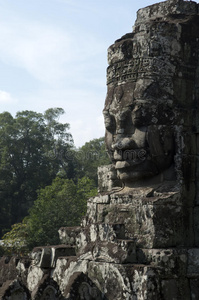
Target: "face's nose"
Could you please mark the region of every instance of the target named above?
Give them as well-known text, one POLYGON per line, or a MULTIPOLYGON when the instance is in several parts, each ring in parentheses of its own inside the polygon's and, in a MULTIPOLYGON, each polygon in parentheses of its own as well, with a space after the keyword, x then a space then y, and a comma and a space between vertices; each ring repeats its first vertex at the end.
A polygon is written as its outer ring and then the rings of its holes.
POLYGON ((135 147, 136 145, 135 141, 131 138, 126 137, 118 139, 115 143, 112 144, 112 150, 115 151, 123 150, 135 147))
POLYGON ((113 159, 117 161, 123 160, 123 154, 122 150, 114 150, 113 155, 113 159))
POLYGON ((117 135, 115 140, 112 141, 111 147, 113 152, 116 151, 134 150, 139 149, 144 149, 147 147, 146 132, 146 128, 143 128, 143 130, 138 130, 136 129, 134 133, 132 135, 124 136, 124 134, 117 135))

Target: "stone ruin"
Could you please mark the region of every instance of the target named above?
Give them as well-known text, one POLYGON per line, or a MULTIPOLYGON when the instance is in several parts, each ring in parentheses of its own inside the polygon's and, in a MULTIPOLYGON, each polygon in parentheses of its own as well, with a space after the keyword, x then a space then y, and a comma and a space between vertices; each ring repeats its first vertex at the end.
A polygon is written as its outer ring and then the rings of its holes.
POLYGON ((8 262, 4 256, 0 262, 1 284, 0 294, 2 299, 27 299, 42 300, 47 299, 94 300, 160 300, 199 300, 199 159, 199 6, 196 2, 179 0, 168 0, 139 10, 133 30, 116 41, 108 50, 107 84, 108 88, 104 111, 106 134, 105 138, 107 149, 112 160, 112 165, 100 167, 98 172, 99 180, 99 195, 88 200, 87 213, 80 226, 72 228, 61 228, 59 232, 62 245, 54 246, 38 247, 33 250, 31 260, 13 258, 8 262))

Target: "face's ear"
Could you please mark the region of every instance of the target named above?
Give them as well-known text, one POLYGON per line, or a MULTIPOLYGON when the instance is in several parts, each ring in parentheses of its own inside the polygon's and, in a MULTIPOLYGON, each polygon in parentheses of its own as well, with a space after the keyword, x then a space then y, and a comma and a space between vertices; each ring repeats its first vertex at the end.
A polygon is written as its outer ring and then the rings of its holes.
POLYGON ((104 118, 104 122, 106 130, 110 132, 111 134, 115 134, 116 130, 116 122, 115 117, 111 114, 110 114, 108 110, 104 110, 103 112, 104 118))
POLYGON ((113 136, 110 132, 106 130, 105 135, 105 145, 108 152, 109 156, 112 161, 113 158, 113 152, 112 148, 113 142, 113 136))
POLYGON ((108 109, 110 106, 113 100, 114 92, 115 87, 114 86, 110 86, 109 84, 107 91, 105 102, 105 108, 103 109, 108 109))
POLYGON ((161 172, 161 168, 164 169, 168 167, 171 163, 173 159, 174 153, 174 142, 173 133, 170 127, 168 126, 164 126, 150 125, 152 126, 148 126, 148 130, 146 136, 149 147, 149 150, 152 161, 154 161, 160 170, 161 172))
POLYGON ((152 126, 148 126, 148 129, 146 137, 147 137, 147 141, 149 146, 149 148, 151 155, 155 157, 164 154, 164 151, 163 146, 160 140, 160 131, 159 131, 157 126, 155 125, 150 125, 152 126))
POLYGON ((114 97, 117 102, 120 102, 121 101, 124 94, 124 91, 122 86, 120 85, 118 86, 114 89, 114 97))

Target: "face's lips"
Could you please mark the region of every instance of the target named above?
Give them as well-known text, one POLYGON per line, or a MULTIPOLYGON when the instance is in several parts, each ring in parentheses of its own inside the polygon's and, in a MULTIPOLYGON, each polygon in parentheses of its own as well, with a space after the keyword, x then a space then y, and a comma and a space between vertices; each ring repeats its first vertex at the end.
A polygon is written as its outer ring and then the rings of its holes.
POLYGON ((137 165, 141 164, 146 160, 147 156, 147 151, 144 149, 137 149, 133 150, 128 150, 121 152, 123 151, 118 152, 114 152, 114 158, 115 168, 117 169, 121 169, 126 168, 133 167, 137 165))
POLYGON ((138 160, 134 161, 136 160, 132 160, 130 161, 118 161, 116 162, 115 167, 116 169, 120 169, 132 167, 140 164, 143 163, 143 160, 138 160))

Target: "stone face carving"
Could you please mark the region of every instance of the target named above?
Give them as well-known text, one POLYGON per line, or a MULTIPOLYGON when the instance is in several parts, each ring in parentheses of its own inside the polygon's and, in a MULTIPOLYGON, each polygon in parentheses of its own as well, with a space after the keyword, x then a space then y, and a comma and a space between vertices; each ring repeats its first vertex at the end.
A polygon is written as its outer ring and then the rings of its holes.
POLYGON ((159 86, 151 79, 147 84, 142 81, 122 83, 119 86, 118 83, 108 85, 108 89, 104 112, 105 125, 106 129, 106 146, 114 164, 119 178, 125 183, 129 184, 129 182, 157 175, 172 165, 175 151, 174 142, 174 135, 172 126, 176 118, 177 113, 173 108, 173 101, 168 99, 159 93, 159 86))
MULTIPOLYGON (((164 5, 155 5, 139 11, 137 20, 135 24, 133 33, 127 34, 110 46, 108 52, 107 87, 108 87, 104 110, 104 115, 106 131, 106 145, 114 166, 120 179, 125 185, 130 186, 136 181, 142 181, 151 178, 163 173, 169 168, 174 170, 176 154, 180 151, 176 139, 181 127, 189 131, 194 124, 193 108, 197 95, 194 86, 197 73, 197 62, 196 53, 198 45, 197 35, 193 24, 188 25, 187 13, 195 14, 197 10, 195 3, 179 1, 166 1, 164 5), (180 21, 176 22, 172 14, 164 20, 164 14, 175 13, 180 14, 180 21), (157 14, 163 19, 159 22, 150 22, 149 19, 155 18, 157 14), (190 41, 189 31, 195 39, 190 41), (184 30, 184 25, 179 23, 185 23, 188 29, 184 30)), ((170 175, 174 179, 176 172, 172 171, 170 175)))
POLYGON ((175 148, 174 147, 174 138, 170 120, 174 117, 174 113, 168 103, 161 102, 148 100, 144 95, 142 100, 133 100, 133 93, 135 89, 135 86, 127 83, 116 87, 108 87, 108 91, 104 113, 106 130, 106 143, 108 151, 116 168, 118 177, 125 183, 128 184, 132 181, 154 176, 169 168, 173 162, 175 148), (122 88, 124 91, 123 95, 121 92, 122 88))
MULTIPOLYGON (((131 182, 160 174, 174 163, 175 146, 174 145, 174 125, 178 124, 180 113, 176 108, 173 93, 173 78, 175 71, 175 65, 170 60, 171 53, 170 44, 166 43, 165 37, 164 28, 161 29, 158 36, 156 31, 146 24, 141 35, 140 32, 126 35, 109 48, 108 55, 109 66, 107 72, 107 80, 108 88, 104 111, 103 110, 106 130, 106 146, 114 164, 119 178, 127 185, 131 182), (164 56, 165 53, 169 53, 169 58, 164 56)), ((176 40, 173 26, 171 26, 171 38, 176 40)), ((174 45, 173 53, 178 52, 178 45, 174 45)))

